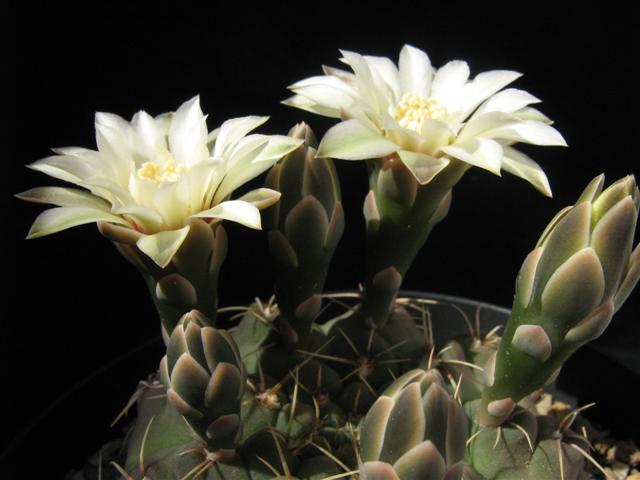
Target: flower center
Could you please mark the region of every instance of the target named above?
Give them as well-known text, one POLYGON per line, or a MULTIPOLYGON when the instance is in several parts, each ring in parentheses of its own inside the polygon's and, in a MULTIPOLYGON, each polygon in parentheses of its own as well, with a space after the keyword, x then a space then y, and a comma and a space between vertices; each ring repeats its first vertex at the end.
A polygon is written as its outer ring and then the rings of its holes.
POLYGON ((184 164, 175 164, 171 159, 163 165, 151 161, 143 163, 137 172, 139 178, 151 180, 159 184, 166 183, 173 183, 178 181, 183 173, 188 169, 184 164))
POLYGON ((415 131, 419 133, 426 119, 440 119, 446 116, 448 113, 446 108, 434 99, 429 97, 423 97, 413 94, 405 93, 393 112, 394 119, 403 127, 415 131))

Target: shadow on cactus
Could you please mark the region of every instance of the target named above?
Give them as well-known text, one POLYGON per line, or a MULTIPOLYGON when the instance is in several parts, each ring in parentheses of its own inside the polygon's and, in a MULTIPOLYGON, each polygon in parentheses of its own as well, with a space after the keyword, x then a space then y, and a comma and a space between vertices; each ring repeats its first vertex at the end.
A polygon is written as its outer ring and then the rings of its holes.
MULTIPOLYGON (((58 205, 37 217, 29 235, 34 238, 91 221, 144 276, 158 311, 167 350, 157 373, 139 386, 127 408, 137 404, 137 416, 127 427, 127 436, 102 450, 100 478, 163 480, 226 479, 230 480, 359 478, 363 480, 571 480, 593 478, 593 471, 605 471, 594 457, 588 428, 575 422, 583 409, 561 409, 544 391, 574 351, 603 333, 640 278, 640 247, 633 247, 640 197, 633 175, 604 188, 604 176, 595 177, 577 201, 554 217, 517 275, 514 303, 502 335, 501 324, 444 297, 411 297, 400 293, 403 279, 434 226, 446 217, 456 185, 470 167, 481 167, 499 175, 501 169, 521 177, 549 196, 549 184, 540 166, 511 146, 517 142, 565 145, 549 119, 529 105, 540 101, 525 91, 504 88, 520 75, 509 71, 483 72, 471 80, 466 62, 453 61, 436 70, 423 51, 405 45, 397 67, 391 60, 343 51, 343 60, 354 72, 325 67, 325 74, 292 84, 295 95, 284 103, 340 120, 319 142, 307 124, 297 124, 287 136, 248 134, 267 120, 264 116, 231 119, 209 133, 197 97, 174 112, 153 118, 142 111, 129 122, 109 113, 96 115, 97 150, 65 148, 31 167, 82 188, 42 187, 18 195, 25 200, 58 205), (228 246, 223 219, 265 230, 275 274, 274 297, 246 306, 218 308, 217 285, 228 246), (364 201, 367 267, 360 291, 325 293, 324 282, 345 225, 338 174, 333 159, 366 161, 370 190, 364 201), (265 186, 232 200, 235 189, 268 169, 265 186)), ((96 478, 87 470, 74 473, 76 480, 96 478)))

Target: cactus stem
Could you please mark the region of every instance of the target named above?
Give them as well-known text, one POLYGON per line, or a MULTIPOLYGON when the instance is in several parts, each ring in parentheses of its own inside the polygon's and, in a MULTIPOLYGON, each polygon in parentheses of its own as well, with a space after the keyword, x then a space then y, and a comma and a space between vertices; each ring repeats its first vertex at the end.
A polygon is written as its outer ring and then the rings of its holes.
POLYGON ((569 446, 573 448, 577 451, 596 468, 603 474, 606 479, 614 480, 616 479, 606 472, 606 471, 590 454, 580 447, 572 443, 568 443, 568 447, 569 446))

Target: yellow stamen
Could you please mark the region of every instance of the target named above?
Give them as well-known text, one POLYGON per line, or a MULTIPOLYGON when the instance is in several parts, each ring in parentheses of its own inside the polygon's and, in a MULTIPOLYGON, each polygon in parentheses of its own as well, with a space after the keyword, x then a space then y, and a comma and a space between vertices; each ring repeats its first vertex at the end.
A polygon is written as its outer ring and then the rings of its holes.
POLYGON ((413 94, 405 93, 393 112, 394 117, 402 127, 415 131, 419 133, 426 119, 441 119, 447 116, 448 112, 446 108, 434 99, 429 97, 423 97, 413 94))
POLYGON ((176 164, 170 160, 163 165, 151 161, 143 163, 137 172, 139 178, 151 180, 159 184, 164 183, 170 183, 177 182, 180 178, 182 173, 184 173, 187 169, 184 164, 176 164))

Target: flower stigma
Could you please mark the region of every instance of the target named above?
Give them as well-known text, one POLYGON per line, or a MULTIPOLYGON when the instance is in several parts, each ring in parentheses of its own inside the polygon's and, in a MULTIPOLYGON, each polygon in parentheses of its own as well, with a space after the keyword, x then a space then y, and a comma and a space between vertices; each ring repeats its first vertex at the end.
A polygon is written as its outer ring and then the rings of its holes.
POLYGON ((158 184, 169 183, 173 183, 178 181, 187 168, 184 164, 177 164, 171 160, 169 160, 163 165, 150 161, 143 163, 137 172, 139 178, 153 181, 158 184))
POLYGON ((448 112, 446 108, 434 99, 429 97, 424 97, 412 94, 405 93, 402 98, 393 111, 393 118, 403 127, 420 133, 425 120, 430 119, 441 119, 447 116, 448 112))

